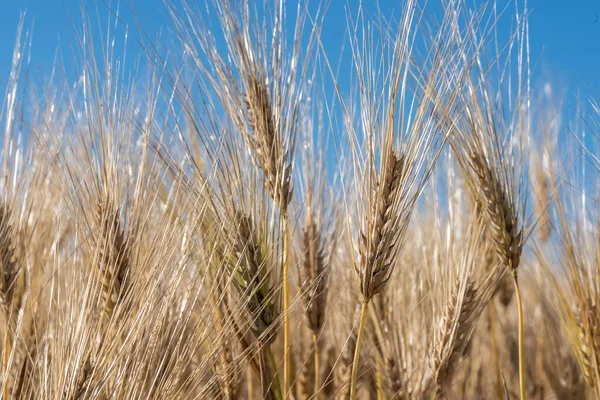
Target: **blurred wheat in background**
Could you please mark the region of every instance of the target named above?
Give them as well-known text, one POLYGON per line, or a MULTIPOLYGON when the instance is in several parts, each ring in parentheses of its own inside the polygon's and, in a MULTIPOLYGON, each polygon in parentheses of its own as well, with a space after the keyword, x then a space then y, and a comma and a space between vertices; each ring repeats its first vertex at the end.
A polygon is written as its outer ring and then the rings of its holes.
POLYGON ((19 27, 0 117, 3 136, 0 210, 1 392, 4 399, 562 399, 600 399, 600 215, 595 198, 600 158, 590 137, 600 133, 600 106, 583 95, 575 122, 564 124, 562 99, 545 90, 537 94, 530 59, 527 5, 515 4, 500 10, 492 3, 471 6, 460 0, 440 1, 439 14, 430 15, 418 0, 399 1, 395 18, 365 13, 361 5, 348 12, 345 38, 352 61, 343 75, 320 39, 327 28, 326 3, 310 8, 304 2, 211 0, 201 6, 166 3, 170 39, 151 40, 153 31, 136 39, 145 54, 136 75, 130 76, 108 35, 98 42, 84 17, 75 75, 55 73, 42 85, 34 84, 25 53, 30 35, 24 18, 19 27), (495 29, 501 18, 512 24, 511 34, 502 42, 495 29))

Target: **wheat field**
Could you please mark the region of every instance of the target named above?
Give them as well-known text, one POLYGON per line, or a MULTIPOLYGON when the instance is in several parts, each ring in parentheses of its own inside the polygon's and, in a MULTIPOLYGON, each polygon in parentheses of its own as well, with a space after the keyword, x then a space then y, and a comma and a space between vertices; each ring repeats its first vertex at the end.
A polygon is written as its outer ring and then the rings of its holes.
POLYGON ((600 134, 600 109, 592 96, 580 96, 581 111, 569 122, 561 99, 537 88, 529 52, 528 8, 518 2, 501 10, 493 2, 474 6, 462 0, 439 1, 441 13, 429 15, 418 0, 400 2, 394 19, 358 11, 347 13, 346 43, 352 62, 343 66, 326 52, 320 37, 327 31, 327 2, 309 9, 304 2, 211 0, 204 5, 166 3, 172 42, 141 36, 136 40, 144 55, 134 77, 127 73, 109 40, 97 40, 84 23, 74 78, 57 68, 43 85, 35 84, 25 56, 29 34, 24 18, 19 25, 0 115, 3 136, 0 195, 0 295, 1 391, 3 399, 575 399, 600 399, 600 213, 595 199, 600 163, 595 135, 600 134), (511 35, 502 41, 495 29, 501 19, 512 22, 511 35))

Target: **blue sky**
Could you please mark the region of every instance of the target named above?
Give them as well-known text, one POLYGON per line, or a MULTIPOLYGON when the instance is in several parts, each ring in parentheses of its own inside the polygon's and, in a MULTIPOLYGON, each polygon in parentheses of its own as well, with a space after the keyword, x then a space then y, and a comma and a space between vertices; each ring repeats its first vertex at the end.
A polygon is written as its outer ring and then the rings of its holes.
MULTIPOLYGON (((0 14, 0 86, 4 87, 7 80, 14 41, 20 13, 26 11, 26 27, 33 27, 30 72, 34 79, 44 79, 49 76, 55 55, 59 54, 67 65, 72 64, 77 58, 78 48, 76 30, 81 32, 82 4, 92 19, 100 18, 102 26, 105 30, 108 12, 107 3, 114 10, 120 8, 119 18, 131 27, 128 57, 139 52, 139 46, 135 44, 135 19, 131 11, 132 5, 148 30, 156 31, 160 28, 169 30, 170 20, 161 0, 121 0, 120 5, 117 0, 1 0, 3 4, 0 14)), ((596 21, 600 16, 600 0, 530 0, 530 42, 534 75, 533 84, 539 87, 547 81, 566 95, 567 107, 574 109, 576 93, 591 94, 600 99, 600 21, 596 21)), ((336 52, 344 36, 346 27, 346 6, 356 8, 357 0, 332 0, 327 16, 322 38, 327 51, 336 52)), ((379 6, 386 16, 399 14, 401 0, 379 0, 379 6)), ((364 0, 370 13, 375 14, 375 1, 364 0)), ((429 7, 435 7, 442 0, 429 0, 429 7)), ((121 26, 117 32, 118 39, 123 37, 124 30, 121 26)), ((507 30, 510 24, 503 24, 499 28, 507 30)), ((328 54, 333 60, 337 59, 337 54, 328 54)), ((500 7, 507 2, 498 0, 500 7)), ((312 5, 319 0, 311 0, 312 5)), ((512 5, 509 13, 513 12, 512 5)))

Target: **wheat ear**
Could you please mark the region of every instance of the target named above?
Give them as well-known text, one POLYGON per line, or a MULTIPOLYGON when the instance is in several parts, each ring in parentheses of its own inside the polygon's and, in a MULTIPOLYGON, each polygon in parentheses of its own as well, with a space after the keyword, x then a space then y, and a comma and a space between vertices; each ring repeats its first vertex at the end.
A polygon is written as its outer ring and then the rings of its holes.
POLYGON ((97 270, 99 275, 103 302, 103 306, 102 310, 105 317, 109 320, 112 318, 117 304, 122 301, 126 293, 126 285, 129 273, 130 263, 129 245, 126 236, 121 227, 119 211, 118 207, 114 206, 113 202, 105 198, 97 204, 97 223, 99 228, 98 253, 97 270))
POLYGON ((507 268, 512 275, 515 291, 517 298, 518 318, 519 356, 519 371, 520 395, 522 400, 526 400, 523 319, 522 300, 518 280, 517 269, 519 265, 523 244, 523 232, 520 225, 519 216, 512 200, 509 195, 508 188, 504 186, 493 169, 489 165, 487 158, 480 152, 472 152, 470 163, 477 180, 481 193, 486 218, 489 223, 488 227, 496 255, 503 266, 507 268))
POLYGON ((370 218, 366 222, 366 231, 360 231, 359 262, 360 267, 357 271, 360 279, 361 291, 365 298, 370 299, 382 290, 389 278, 393 267, 393 258, 395 254, 399 228, 398 224, 399 219, 394 210, 394 206, 398 196, 398 191, 404 167, 404 158, 394 151, 390 150, 382 177, 381 182, 376 189, 371 204, 370 218))
POLYGON ((283 311, 284 339, 284 396, 288 397, 291 361, 289 311, 290 294, 289 281, 289 246, 287 209, 292 196, 291 173, 291 165, 289 161, 289 154, 286 153, 283 139, 279 133, 276 125, 268 89, 264 79, 257 74, 246 74, 246 104, 251 134, 245 136, 246 141, 252 149, 256 159, 264 176, 267 187, 274 201, 280 208, 284 233, 283 252, 283 311))
POLYGON ((256 338, 265 345, 270 345, 275 338, 273 332, 275 327, 278 314, 273 297, 274 290, 268 278, 269 268, 267 259, 263 252, 260 239, 251 217, 238 213, 236 217, 236 235, 234 240, 235 262, 235 276, 234 281, 239 293, 248 298, 246 305, 253 320, 251 329, 256 338))
POLYGON ((248 75, 246 79, 246 98, 245 102, 252 134, 247 135, 246 139, 264 176, 267 187, 273 199, 280 208, 284 214, 292 197, 291 172, 291 167, 288 154, 286 154, 283 141, 276 128, 273 112, 268 89, 263 79, 255 75, 248 75))
POLYGON ((303 253, 302 268, 304 277, 301 289, 305 307, 305 315, 308 322, 308 326, 312 333, 314 354, 314 393, 317 400, 319 397, 321 372, 320 367, 319 336, 323 327, 326 307, 328 279, 330 268, 329 262, 332 248, 329 248, 329 257, 326 250, 327 244, 322 231, 318 217, 313 211, 312 194, 309 190, 306 201, 307 207, 304 227, 302 233, 302 243, 303 253))
POLYGON ((269 267, 268 258, 264 252, 260 236, 252 218, 238 211, 235 216, 233 247, 235 255, 233 262, 234 274, 234 284, 241 295, 245 297, 245 304, 252 319, 251 330, 259 342, 263 364, 262 374, 263 385, 266 384, 265 379, 275 379, 275 396, 271 387, 264 387, 263 395, 270 398, 275 397, 279 399, 283 398, 279 376, 270 346, 275 338, 276 333, 277 319, 279 315, 278 307, 275 303, 275 294, 276 288, 272 287, 269 277, 269 267))
POLYGON ((352 368, 350 391, 350 398, 354 400, 356 395, 356 383, 364 323, 370 300, 384 288, 393 270, 393 259, 397 249, 397 243, 399 231, 399 218, 396 214, 395 206, 398 199, 399 188, 404 168, 404 158, 390 148, 387 157, 384 170, 380 177, 380 182, 376 188, 371 204, 371 210, 366 222, 366 232, 361 230, 359 252, 359 268, 356 268, 360 281, 360 286, 363 297, 357 335, 357 340, 352 368))
POLYGON ((461 282, 457 279, 456 286, 446 307, 440 323, 441 334, 435 346, 435 356, 433 357, 432 368, 434 376, 434 381, 437 386, 438 395, 450 377, 454 366, 462 355, 470 339, 471 334, 478 307, 478 302, 477 298, 479 294, 476 285, 471 280, 467 280, 463 288, 461 282))
POLYGON ((575 322, 579 351, 579 358, 582 372, 585 380, 588 385, 598 391, 598 381, 600 374, 600 360, 598 360, 600 353, 600 324, 598 321, 597 307, 589 301, 582 307, 580 306, 578 312, 575 313, 575 322))

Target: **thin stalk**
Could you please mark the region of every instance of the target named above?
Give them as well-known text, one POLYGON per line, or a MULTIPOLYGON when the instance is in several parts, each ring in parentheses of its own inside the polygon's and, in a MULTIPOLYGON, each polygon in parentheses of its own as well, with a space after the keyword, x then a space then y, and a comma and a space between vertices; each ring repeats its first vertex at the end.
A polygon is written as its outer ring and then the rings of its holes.
POLYGON ((355 400, 356 396, 356 384, 358 372, 358 367, 360 351, 361 343, 363 334, 363 330, 367 308, 370 299, 364 296, 363 303, 361 309, 359 325, 358 329, 357 338, 353 361, 351 378, 350 395, 350 400, 355 400))
MULTIPOLYGON (((3 356, 3 360, 2 369, 4 380, 3 387, 4 385, 3 394, 3 399, 9 399, 8 371, 8 367, 10 354, 10 350, 9 327, 8 321, 6 324, 4 340, 3 356)), ((7 321, 11 317, 7 315, 7 321)))
POLYGON ((385 397, 383 391, 383 386, 382 388, 383 382, 382 370, 381 361, 381 357, 377 355, 376 362, 376 384, 377 396, 377 400, 383 400, 385 397))
POLYGON ((25 379, 26 374, 27 374, 30 355, 28 351, 25 355, 25 358, 22 364, 20 372, 16 389, 14 392, 14 397, 12 398, 18 399, 22 399, 21 395, 23 390, 25 379))
POLYGON ((280 384, 280 379, 277 367, 272 350, 270 346, 266 346, 266 351, 269 358, 269 360, 274 371, 275 372, 274 377, 275 388, 277 396, 277 399, 281 399, 283 398, 281 385, 280 384))
POLYGON ((526 400, 525 376, 524 353, 524 336, 523 317, 522 302, 521 295, 518 283, 517 274, 516 270, 513 270, 512 273, 513 281, 517 298, 518 312, 518 334, 519 356, 519 372, 520 392, 520 396, 521 400, 526 400))
POLYGON ((490 334, 492 353, 495 368, 497 384, 498 398, 499 400, 503 400, 504 396, 504 392, 501 373, 497 342, 495 326, 495 309, 493 299, 490 299, 489 304, 489 314, 490 334))
POLYGON ((284 330, 284 375, 283 379, 284 383, 284 399, 287 399, 290 391, 290 384, 289 380, 290 376, 291 361, 290 336, 290 327, 288 311, 289 311, 289 276, 288 253, 289 244, 287 220, 287 214, 285 210, 282 219, 284 233, 283 252, 283 308, 284 330))
POLYGON ((314 395, 315 393, 314 399, 317 400, 319 399, 320 387, 320 356, 318 344, 318 333, 313 333, 314 357, 314 370, 315 376, 314 395))
MULTIPOLYGON (((213 293, 213 300, 217 306, 215 308, 215 317, 216 325, 220 332, 224 330, 222 314, 219 305, 219 300, 215 293, 213 293)), ((220 360, 221 366, 227 366, 227 357, 224 350, 220 354, 220 360)), ((229 380, 227 376, 225 376, 225 380, 226 380, 225 384, 228 392, 229 388, 229 384, 229 380)), ((224 349, 226 345, 224 337, 220 337, 221 343, 224 349)), ((215 367, 215 373, 220 373, 219 369, 215 367)), ((214 275, 211 280, 215 281, 214 275)))
POLYGON ((247 374, 246 378, 247 384, 247 398, 252 398, 254 391, 252 377, 253 379, 253 370, 251 365, 248 361, 247 368, 247 374))

